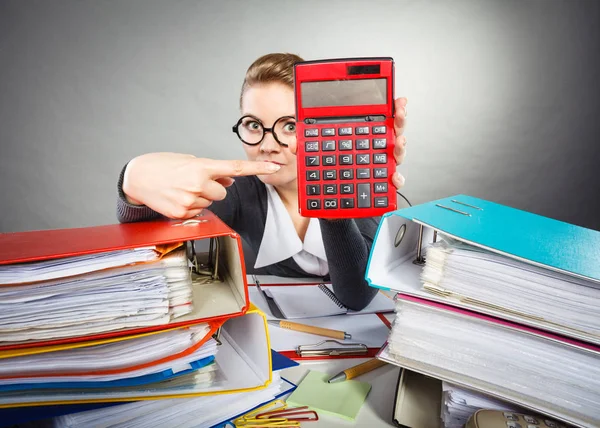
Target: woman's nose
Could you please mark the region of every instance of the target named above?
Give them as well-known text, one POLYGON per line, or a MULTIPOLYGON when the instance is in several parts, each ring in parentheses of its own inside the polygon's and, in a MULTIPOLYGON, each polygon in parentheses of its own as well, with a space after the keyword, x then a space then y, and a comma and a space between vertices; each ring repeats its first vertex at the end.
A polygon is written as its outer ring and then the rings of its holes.
POLYGON ((279 152, 280 150, 280 145, 275 139, 272 133, 273 132, 266 132, 263 141, 261 142, 260 149, 263 152, 268 153, 275 152, 279 152))

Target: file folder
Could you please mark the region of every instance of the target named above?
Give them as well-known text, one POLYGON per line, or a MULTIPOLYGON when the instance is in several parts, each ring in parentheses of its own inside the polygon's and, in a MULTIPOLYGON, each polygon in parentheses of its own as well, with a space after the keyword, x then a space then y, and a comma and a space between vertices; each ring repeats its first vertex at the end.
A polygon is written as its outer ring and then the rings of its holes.
MULTIPOLYGON (((243 315, 248 310, 249 302, 245 268, 243 258, 241 238, 210 211, 203 211, 202 215, 187 221, 164 220, 80 228, 34 231, 0 234, 0 267, 86 255, 98 255, 112 251, 175 246, 183 243, 192 257, 197 257, 194 250, 194 241, 210 242, 211 252, 207 255, 218 262, 220 281, 193 285, 193 311, 186 315, 176 318, 165 324, 145 327, 127 328, 121 330, 90 334, 58 339, 0 343, 0 351, 78 343, 83 341, 100 340, 191 325, 243 315)), ((12 284, 13 288, 20 284, 12 284)))
POLYGON ((265 315, 252 305, 244 315, 227 319, 220 328, 217 338, 221 344, 215 358, 216 366, 218 370, 212 383, 161 388, 154 388, 149 386, 132 389, 109 388, 105 390, 74 389, 66 391, 60 390, 48 390, 41 392, 33 390, 22 393, 0 393, 0 408, 68 404, 122 402, 176 398, 184 398, 260 390, 268 386, 272 380, 272 368, 271 351, 266 319, 265 315))
POLYGON ((598 413, 593 411, 598 402, 598 367, 596 363, 600 360, 600 347, 490 316, 411 296, 398 294, 397 318, 388 342, 377 356, 380 360, 438 379, 471 389, 562 420, 576 426, 598 426, 600 419, 598 413), (422 330, 437 331, 440 338, 427 334, 422 330), (551 395, 545 390, 550 384, 552 388, 551 395), (450 335, 460 336, 460 342, 450 335))
MULTIPOLYGON (((443 236, 488 252, 524 266, 530 266, 530 270, 564 278, 571 278, 574 284, 585 283, 590 290, 600 289, 600 232, 588 229, 481 199, 461 194, 388 213, 383 216, 377 231, 365 274, 367 282, 372 286, 476 311, 600 345, 600 336, 593 331, 559 323, 550 319, 525 311, 514 311, 500 303, 474 299, 442 291, 432 292, 423 289, 421 278, 423 268, 426 264, 425 253, 436 239, 443 236)), ((518 298, 508 293, 507 299, 518 298)))

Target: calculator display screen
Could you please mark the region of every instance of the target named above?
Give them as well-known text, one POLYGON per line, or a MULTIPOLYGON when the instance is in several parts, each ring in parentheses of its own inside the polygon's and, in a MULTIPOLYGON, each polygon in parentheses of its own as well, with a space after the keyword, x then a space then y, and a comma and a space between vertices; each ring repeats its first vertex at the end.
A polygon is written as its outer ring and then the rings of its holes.
POLYGON ((302 107, 306 108, 315 107, 333 107, 342 106, 375 105, 386 104, 387 98, 387 83, 386 78, 376 78, 372 79, 361 79, 320 81, 306 82, 301 82, 302 103, 302 107))

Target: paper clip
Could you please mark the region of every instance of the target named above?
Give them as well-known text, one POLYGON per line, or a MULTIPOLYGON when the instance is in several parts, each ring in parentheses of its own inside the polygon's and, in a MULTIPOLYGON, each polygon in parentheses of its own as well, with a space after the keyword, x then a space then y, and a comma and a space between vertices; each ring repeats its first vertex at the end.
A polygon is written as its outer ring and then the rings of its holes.
POLYGON ((281 417, 285 417, 289 421, 315 421, 319 420, 318 415, 314 410, 308 410, 308 406, 301 406, 303 407, 278 409, 276 410, 260 413, 256 415, 256 419, 271 419, 281 417), (301 417, 296 417, 303 415, 311 415, 313 416, 301 417))
POLYGON ((359 343, 343 343, 336 340, 325 340, 316 344, 310 345, 301 345, 296 348, 296 353, 300 356, 332 356, 355 355, 365 355, 368 353, 368 349, 366 345, 359 343), (329 346, 329 344, 335 344, 338 346, 329 346))
POLYGON ((235 427, 251 428, 276 427, 280 428, 289 427, 299 427, 301 421, 318 421, 318 414, 310 409, 306 406, 295 408, 288 408, 286 403, 279 399, 264 405, 234 420, 235 427), (278 406, 273 410, 267 410, 272 408, 278 406), (306 415, 305 418, 300 416, 306 415))

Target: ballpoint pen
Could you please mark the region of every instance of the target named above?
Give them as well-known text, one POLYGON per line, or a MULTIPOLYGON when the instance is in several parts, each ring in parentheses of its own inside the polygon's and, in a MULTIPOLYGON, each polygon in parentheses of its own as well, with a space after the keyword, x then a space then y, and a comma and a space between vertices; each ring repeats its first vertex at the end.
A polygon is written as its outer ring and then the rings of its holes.
POLYGON ((341 372, 330 378, 327 382, 332 383, 348 380, 373 370, 386 364, 387 363, 383 361, 375 358, 368 361, 347 369, 341 372))
POLYGON ((313 334, 323 336, 330 337, 343 340, 346 339, 351 339, 351 335, 343 331, 336 330, 324 328, 302 324, 288 321, 280 320, 269 320, 268 323, 281 328, 313 334))

